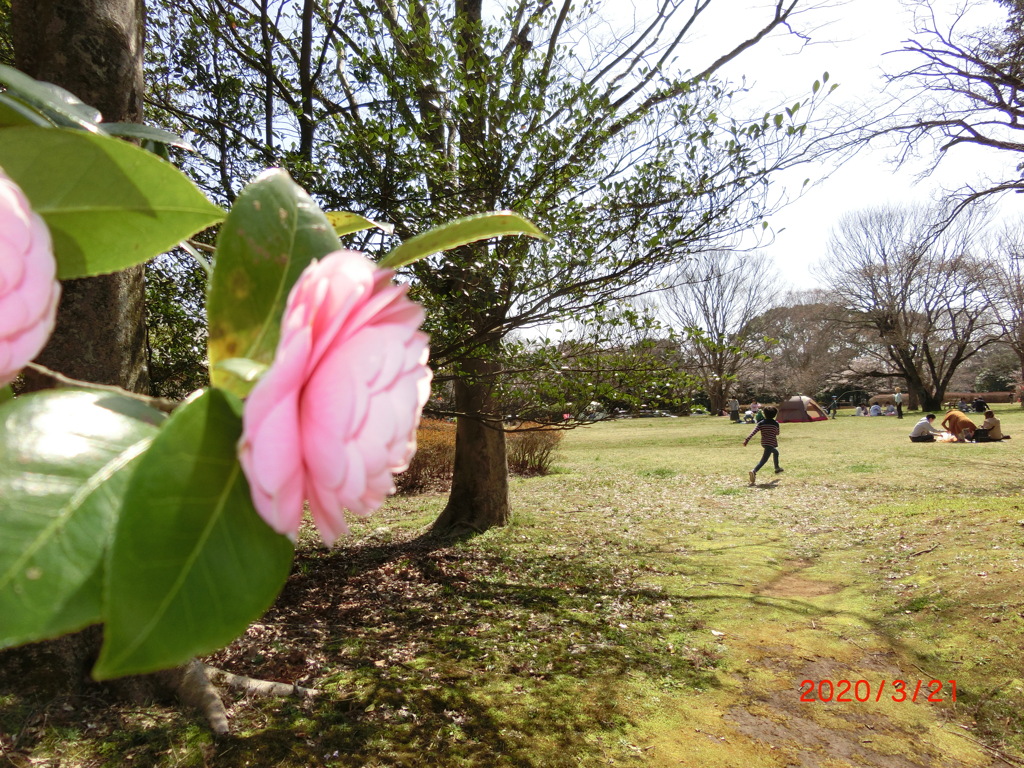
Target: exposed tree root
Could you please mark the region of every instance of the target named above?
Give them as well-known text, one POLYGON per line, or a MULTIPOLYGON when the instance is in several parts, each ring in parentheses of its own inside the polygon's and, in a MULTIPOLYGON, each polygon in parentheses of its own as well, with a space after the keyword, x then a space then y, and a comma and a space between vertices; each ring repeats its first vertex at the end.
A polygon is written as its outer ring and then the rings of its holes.
POLYGON ((319 694, 317 690, 294 685, 250 678, 205 665, 194 659, 186 665, 157 674, 162 683, 174 691, 181 702, 200 711, 215 735, 226 735, 230 730, 227 712, 215 683, 252 695, 268 697, 280 697, 295 696, 306 700, 319 694))
POLYGON ((231 673, 214 667, 206 666, 206 674, 212 682, 249 694, 267 697, 287 697, 292 696, 303 699, 310 699, 320 694, 319 690, 291 684, 256 679, 231 673))
POLYGON ((206 666, 194 658, 187 664, 177 668, 157 673, 156 676, 162 683, 175 692, 179 700, 187 706, 193 707, 202 713, 214 734, 223 735, 229 732, 228 716, 219 692, 211 682, 206 672, 206 666))

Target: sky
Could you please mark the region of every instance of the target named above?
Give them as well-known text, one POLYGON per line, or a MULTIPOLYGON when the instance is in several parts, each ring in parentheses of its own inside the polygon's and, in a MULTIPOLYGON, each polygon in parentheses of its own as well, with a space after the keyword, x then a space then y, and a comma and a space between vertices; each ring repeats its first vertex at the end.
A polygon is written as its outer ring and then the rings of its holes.
MULTIPOLYGON (((843 214, 876 205, 916 201, 927 202, 943 188, 955 188, 982 175, 1000 176, 1017 161, 1008 153, 967 147, 949 155, 934 175, 924 179, 917 177, 923 167, 896 169, 891 162, 891 150, 865 150, 836 170, 823 165, 807 165, 789 176, 791 194, 798 192, 805 177, 815 182, 804 194, 768 221, 775 240, 763 248, 776 263, 782 283, 796 288, 811 288, 819 285, 813 269, 825 254, 830 231, 843 214)), ((898 0, 855 0, 829 3, 827 7, 805 14, 802 23, 812 31, 812 44, 802 46, 793 38, 780 37, 763 42, 725 70, 730 79, 746 77, 753 98, 764 99, 766 107, 779 102, 782 97, 795 97, 807 92, 810 84, 827 71, 831 82, 840 86, 829 98, 849 105, 880 98, 882 65, 893 68, 898 64, 897 56, 883 54, 898 49, 911 32, 911 19, 898 0)), ((711 50, 721 50, 721 37, 735 25, 724 17, 696 45, 708 44, 711 50)), ((992 2, 980 5, 972 18, 980 24, 1000 19, 997 6, 992 2)), ((1011 195, 1001 201, 1000 210, 1006 216, 1024 212, 1024 198, 1011 195)), ((764 9, 767 0, 725 0, 733 19, 744 16, 735 12, 738 5, 764 9)), ((934 6, 951 12, 957 0, 935 0, 934 6)))

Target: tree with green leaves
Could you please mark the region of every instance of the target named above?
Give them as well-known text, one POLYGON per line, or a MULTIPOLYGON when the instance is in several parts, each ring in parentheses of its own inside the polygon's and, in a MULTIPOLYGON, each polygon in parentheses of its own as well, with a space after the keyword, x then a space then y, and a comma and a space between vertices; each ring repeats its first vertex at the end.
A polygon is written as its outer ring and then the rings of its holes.
MULTIPOLYGON (((282 169, 271 169, 243 188, 229 213, 210 202, 176 167, 110 132, 154 135, 154 128, 110 125, 66 90, 0 66, 0 219, 5 229, 0 255, 11 278, 0 287, 4 309, 0 331, 0 580, 0 650, 102 625, 102 645, 91 673, 100 680, 172 670, 169 683, 205 709, 215 732, 227 730, 226 713, 195 657, 225 645, 270 605, 287 576, 306 501, 327 545, 346 530, 345 511, 366 517, 384 502, 393 478, 411 459, 421 408, 429 394, 428 337, 419 330, 425 314, 393 280, 392 266, 408 265, 438 249, 510 233, 537 236, 537 228, 515 215, 498 214, 459 221, 405 241, 379 264, 342 247, 330 220, 282 169), (141 263, 219 222, 207 287, 212 385, 183 402, 145 396, 121 387, 68 378, 33 362, 54 330, 62 282, 116 272, 141 263), (73 386, 15 395, 9 385, 26 368, 73 386)), ((348 228, 373 224, 349 214, 348 228)))
MULTIPOLYGON (((297 5, 266 0, 190 0, 164 4, 153 16, 153 105, 169 118, 176 118, 201 151, 198 179, 229 200, 248 170, 273 158, 290 168, 325 207, 351 209, 391 227, 402 241, 440 221, 487 210, 512 209, 532 219, 551 238, 547 243, 507 240, 454 249, 405 270, 414 294, 427 305, 436 380, 452 385, 458 426, 455 477, 448 505, 433 527, 442 532, 483 531, 510 518, 499 390, 505 338, 568 320, 598 322, 615 304, 649 292, 665 267, 722 242, 757 222, 768 212, 766 182, 775 171, 799 160, 807 115, 828 89, 815 82, 811 101, 747 120, 729 114, 734 89, 717 77, 720 70, 773 32, 786 32, 794 22, 798 0, 774 2, 747 30, 726 34, 709 60, 687 70, 678 60, 714 3, 700 2, 690 9, 668 2, 653 5, 650 17, 613 30, 602 21, 597 4, 522 0, 489 13, 481 0, 411 3, 305 1, 297 5)), ((358 243, 374 252, 385 235, 358 243)))

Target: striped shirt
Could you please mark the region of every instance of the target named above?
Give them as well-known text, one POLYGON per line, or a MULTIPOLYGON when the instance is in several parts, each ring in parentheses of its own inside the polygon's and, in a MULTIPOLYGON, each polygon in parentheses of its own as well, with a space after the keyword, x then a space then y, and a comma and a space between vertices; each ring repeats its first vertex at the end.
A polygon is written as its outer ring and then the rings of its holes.
POLYGON ((778 447, 778 438, 780 431, 780 426, 778 422, 773 419, 766 419, 757 424, 746 440, 746 442, 753 438, 756 433, 760 430, 761 434, 760 440, 761 445, 776 448, 778 447))

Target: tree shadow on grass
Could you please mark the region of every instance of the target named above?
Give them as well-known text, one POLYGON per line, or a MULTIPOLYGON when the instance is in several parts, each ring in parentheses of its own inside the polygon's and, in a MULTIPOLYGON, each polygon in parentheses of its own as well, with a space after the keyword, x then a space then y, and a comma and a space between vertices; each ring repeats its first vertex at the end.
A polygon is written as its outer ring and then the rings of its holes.
MULTIPOLYGON (((126 718, 98 727, 99 735, 79 734, 102 765, 165 765, 188 763, 219 766, 456 766, 548 768, 597 764, 612 758, 618 765, 643 764, 642 756, 627 743, 629 729, 647 704, 630 698, 632 692, 649 699, 659 689, 705 689, 717 686, 718 642, 703 624, 707 605, 755 604, 811 618, 855 614, 820 607, 809 601, 714 590, 672 594, 646 584, 649 574, 620 552, 512 549, 496 541, 457 543, 423 537, 406 541, 353 544, 332 549, 301 549, 285 589, 271 611, 234 644, 209 659, 211 663, 251 676, 318 686, 325 692, 315 700, 239 700, 232 709, 234 735, 216 742, 186 717, 126 718)), ((897 638, 873 617, 857 616, 903 651, 897 638)), ((708 551, 681 553, 687 560, 708 551)))
POLYGON ((576 766, 605 750, 625 758, 630 749, 620 744, 633 717, 625 696, 632 676, 701 688, 713 687, 716 656, 709 648, 668 648, 664 638, 666 615, 678 620, 686 610, 684 603, 656 588, 638 586, 634 577, 605 562, 551 554, 520 556, 501 551, 467 550, 436 539, 423 538, 404 542, 301 552, 286 590, 270 613, 243 638, 212 660, 253 676, 272 678, 299 670, 274 667, 283 654, 301 648, 317 655, 305 659, 304 683, 314 682, 327 693, 309 705, 275 704, 280 729, 305 731, 302 739, 287 740, 267 729, 233 739, 216 764, 232 766, 277 752, 272 764, 385 765, 576 766), (303 728, 286 723, 293 719, 311 724, 303 728))

